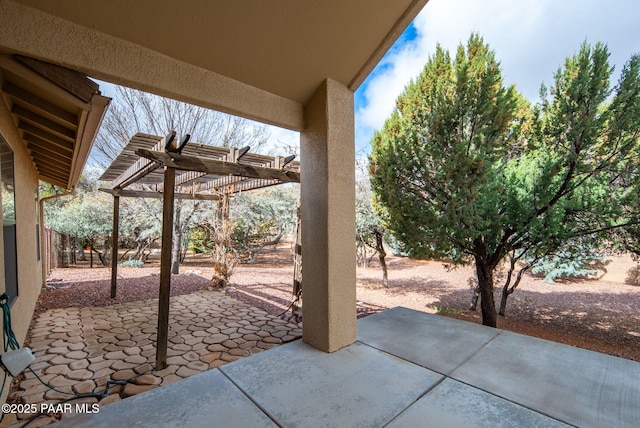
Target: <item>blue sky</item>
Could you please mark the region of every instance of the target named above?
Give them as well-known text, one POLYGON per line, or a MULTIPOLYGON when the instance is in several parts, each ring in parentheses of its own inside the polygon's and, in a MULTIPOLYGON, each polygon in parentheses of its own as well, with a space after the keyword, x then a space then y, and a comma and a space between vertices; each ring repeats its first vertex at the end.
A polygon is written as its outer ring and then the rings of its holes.
POLYGON ((370 152, 370 140, 375 129, 380 129, 393 108, 395 100, 410 80, 418 75, 438 43, 453 53, 458 45, 465 42, 473 31, 478 32, 495 52, 502 65, 505 83, 514 85, 532 102, 537 101, 541 82, 550 85, 553 81, 553 75, 566 57, 576 52, 584 40, 591 44, 601 41, 607 44, 611 53, 610 61, 615 67, 615 77, 632 54, 640 53, 640 1, 636 0, 430 0, 422 11, 355 94, 356 150, 360 156, 370 152))
MULTIPOLYGON (((430 0, 425 7, 355 93, 355 135, 357 156, 364 156, 370 152, 370 140, 375 130, 381 128, 394 107, 395 100, 410 80, 418 75, 438 43, 452 52, 474 32, 478 32, 495 52, 502 65, 505 84, 513 84, 532 102, 536 102, 541 82, 550 85, 553 81, 553 75, 566 57, 576 52, 583 41, 593 44, 598 41, 606 42, 611 53, 610 61, 615 68, 614 78, 632 54, 640 53, 640 0, 430 0)), ((271 127, 271 139, 274 146, 298 146, 299 133, 271 127)), ((106 96, 113 96, 111 87, 102 83, 106 96)))

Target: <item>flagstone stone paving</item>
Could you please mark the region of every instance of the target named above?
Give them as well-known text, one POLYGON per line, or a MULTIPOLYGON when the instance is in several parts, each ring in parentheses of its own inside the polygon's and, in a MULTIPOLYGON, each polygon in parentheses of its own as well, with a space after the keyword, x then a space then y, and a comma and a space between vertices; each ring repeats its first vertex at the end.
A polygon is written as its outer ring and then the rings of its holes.
MULTIPOLYGON (((43 380, 60 391, 78 394, 103 393, 108 381, 131 380, 125 385, 109 385, 107 398, 86 398, 72 402, 106 405, 127 397, 164 385, 300 338, 302 334, 301 328, 264 311, 233 299, 221 292, 204 290, 191 294, 172 297, 170 305, 170 319, 167 367, 161 370, 154 370, 156 348, 157 312, 157 300, 131 302, 104 307, 54 309, 42 313, 34 320, 26 345, 32 349, 36 358, 30 367, 43 380)), ((57 403, 72 396, 49 389, 35 378, 33 373, 25 371, 24 378, 11 394, 11 398, 20 397, 21 402, 30 404, 57 403)), ((63 413, 56 416, 38 418, 29 427, 42 426, 54 421, 59 417, 69 417, 71 413, 63 413)), ((17 421, 29 418, 32 414, 19 414, 17 421)))

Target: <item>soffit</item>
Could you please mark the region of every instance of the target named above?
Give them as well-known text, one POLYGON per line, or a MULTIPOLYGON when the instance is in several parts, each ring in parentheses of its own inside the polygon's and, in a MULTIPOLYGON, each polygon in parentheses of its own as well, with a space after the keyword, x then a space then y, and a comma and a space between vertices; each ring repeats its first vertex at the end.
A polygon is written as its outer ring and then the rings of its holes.
POLYGON ((73 188, 77 183, 110 99, 100 95, 96 84, 79 73, 28 58, 0 55, 0 99, 7 105, 16 126, 31 157, 40 179, 67 189, 73 188))
POLYGON ((81 25, 142 46, 189 64, 226 76, 249 85, 303 104, 307 102, 320 83, 329 77, 355 90, 395 39, 428 0, 325 0, 321 1, 277 0, 210 1, 188 0, 181 1, 79 0, 18 0, 18 2, 81 25))

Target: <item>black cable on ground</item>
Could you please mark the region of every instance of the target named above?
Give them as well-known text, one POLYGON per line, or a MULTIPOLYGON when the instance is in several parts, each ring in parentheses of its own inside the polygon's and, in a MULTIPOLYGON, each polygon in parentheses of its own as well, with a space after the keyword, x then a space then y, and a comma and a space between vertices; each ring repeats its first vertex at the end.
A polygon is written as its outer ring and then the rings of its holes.
MULTIPOLYGON (((74 396, 56 403, 61 404, 78 399, 85 398, 100 398, 98 399, 106 398, 109 394, 110 387, 116 385, 125 385, 134 379, 148 373, 154 369, 152 368, 121 381, 115 381, 109 380, 105 385, 105 390, 101 393, 78 394, 62 391, 59 390, 43 381, 30 367, 29 369, 43 385, 56 392, 64 394, 72 395, 74 396)), ((27 420, 21 427, 25 427, 36 419, 47 414, 45 413, 39 412, 27 420)))
POLYGON ((40 378, 36 372, 32 370, 30 366, 26 368, 35 376, 38 381, 51 390, 52 390, 59 393, 69 395, 77 395, 77 394, 70 392, 61 391, 50 385, 40 378))
POLYGON ((289 312, 296 303, 298 300, 299 299, 295 299, 287 308, 286 310, 281 313, 278 317, 280 318, 284 316, 287 312, 289 312))
MULTIPOLYGON (((154 369, 152 368, 121 381, 112 381, 110 380, 106 383, 104 391, 100 393, 76 394, 60 391, 44 382, 36 375, 36 376, 44 385, 53 390, 65 394, 72 394, 74 396, 56 403, 59 404, 63 404, 77 399, 88 398, 96 398, 100 399, 105 398, 109 395, 108 393, 111 386, 116 385, 125 385, 134 379, 147 373, 148 373, 154 369)), ((27 426, 39 417, 47 415, 47 413, 38 412, 27 420, 21 427, 22 428, 27 426)), ((35 373, 31 370, 34 375, 35 373)))
MULTIPOLYGON (((26 367, 36 378, 40 382, 49 389, 62 394, 71 395, 73 396, 56 404, 61 404, 78 399, 85 398, 107 398, 110 387, 114 385, 124 385, 136 378, 152 371, 154 367, 121 381, 107 381, 103 393, 75 394, 76 393, 62 391, 50 385, 41 379, 39 375, 30 367, 26 367)), ((11 316, 9 302, 9 295, 5 293, 0 296, 0 304, 3 314, 3 338, 4 352, 6 353, 9 348, 16 350, 20 349, 20 345, 12 329, 11 322, 11 316)), ((21 427, 25 427, 39 417, 45 415, 45 413, 39 412, 27 420, 21 427)), ((5 370, 4 378, 0 392, 1 396, 7 379, 7 371, 5 370)))
MULTIPOLYGON (((88 398, 102 398, 102 394, 90 393, 92 394, 78 394, 75 396, 61 401, 56 404, 63 404, 77 399, 88 398)), ((30 417, 27 421, 20 426, 20 428, 26 427, 34 421, 41 416, 47 415, 46 413, 38 412, 34 416, 30 417)))

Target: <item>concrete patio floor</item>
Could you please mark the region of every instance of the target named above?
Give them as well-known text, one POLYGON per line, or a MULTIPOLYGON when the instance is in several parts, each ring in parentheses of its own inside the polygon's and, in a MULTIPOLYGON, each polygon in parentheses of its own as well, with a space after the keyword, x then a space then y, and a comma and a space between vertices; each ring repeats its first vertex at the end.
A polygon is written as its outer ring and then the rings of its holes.
MULTIPOLYGON (((86 398, 79 402, 104 406, 119 400, 193 375, 266 350, 301 337, 300 328, 264 311, 229 297, 221 292, 204 290, 191 294, 171 297, 167 368, 154 371, 156 349, 157 311, 157 300, 129 302, 105 307, 70 308, 49 310, 38 315, 34 320, 26 345, 30 346, 36 358, 30 368, 44 380, 65 394, 46 388, 30 371, 24 371, 24 378, 12 392, 25 403, 39 406, 43 403, 53 404, 70 397, 69 393, 83 394, 103 392, 108 381, 120 381, 140 375, 124 386, 116 385, 109 388, 109 396, 101 399, 86 398)), ((42 416, 28 426, 40 426, 49 422, 51 418, 42 416)), ((28 419, 32 414, 19 414, 18 419, 28 419)), ((62 417, 74 416, 63 412, 62 417)))
POLYGON ((296 341, 101 408, 99 413, 78 415, 58 422, 59 427, 148 427, 203 427, 220 426, 265 427, 418 427, 549 427, 570 425, 584 427, 637 427, 640 420, 640 363, 444 317, 401 308, 395 308, 358 321, 359 341, 330 355, 296 341))

